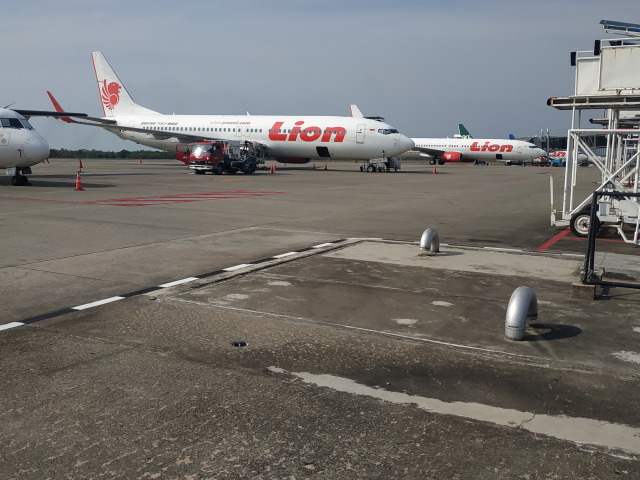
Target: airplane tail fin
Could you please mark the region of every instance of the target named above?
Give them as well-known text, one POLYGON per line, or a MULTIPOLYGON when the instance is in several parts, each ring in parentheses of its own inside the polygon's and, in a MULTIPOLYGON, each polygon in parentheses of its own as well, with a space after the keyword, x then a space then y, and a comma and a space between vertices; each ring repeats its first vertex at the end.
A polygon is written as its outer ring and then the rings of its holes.
POLYGON ((514 140, 516 139, 514 135, 510 133, 509 136, 509 140, 514 140))
POLYGON ((92 52, 92 56, 101 102, 105 117, 112 117, 121 115, 144 114, 154 114, 158 113, 136 104, 101 52, 92 52))
POLYGON ((364 118, 364 116, 360 110, 355 104, 351 104, 350 107, 351 112, 351 116, 354 118, 364 118))
POLYGON ((458 124, 459 135, 465 138, 473 138, 470 134, 468 130, 465 128, 463 124, 458 124))

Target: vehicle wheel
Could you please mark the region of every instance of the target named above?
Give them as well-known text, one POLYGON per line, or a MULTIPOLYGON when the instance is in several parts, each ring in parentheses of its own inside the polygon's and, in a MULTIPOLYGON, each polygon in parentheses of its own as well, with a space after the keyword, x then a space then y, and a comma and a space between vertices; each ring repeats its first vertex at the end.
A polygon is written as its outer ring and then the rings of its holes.
MULTIPOLYGON (((589 230, 590 226, 590 215, 589 211, 583 211, 573 215, 570 221, 570 227, 573 234, 579 237, 588 237, 589 230)), ((597 232, 601 225, 601 223, 597 217, 596 218, 595 232, 597 232)))
POLYGON ((364 167, 362 166, 360 166, 360 171, 363 172, 364 171, 364 167))
POLYGON ((20 184, 19 177, 17 176, 13 176, 11 180, 13 186, 21 185, 20 184))
POLYGON ((250 163, 249 166, 249 174, 254 174, 257 168, 257 167, 255 163, 250 163))
POLYGON ((23 175, 22 174, 19 178, 19 185, 27 185, 28 183, 28 177, 23 175))
POLYGON ((222 175, 224 172, 224 168, 222 164, 223 163, 218 163, 215 167, 213 172, 217 175, 222 175))
POLYGON ((367 172, 372 172, 374 171, 374 167, 372 165, 368 165, 367 168, 367 172))

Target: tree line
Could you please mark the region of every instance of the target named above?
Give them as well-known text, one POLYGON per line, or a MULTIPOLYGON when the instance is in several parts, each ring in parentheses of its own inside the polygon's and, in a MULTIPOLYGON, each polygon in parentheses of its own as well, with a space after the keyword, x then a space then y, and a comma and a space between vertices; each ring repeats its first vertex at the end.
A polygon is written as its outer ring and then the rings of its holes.
POLYGON ((91 159, 95 158, 110 159, 176 159, 175 152, 158 151, 150 150, 144 150, 130 151, 124 149, 118 152, 110 151, 79 149, 81 150, 70 150, 62 148, 63 149, 51 149, 49 158, 82 158, 91 159))

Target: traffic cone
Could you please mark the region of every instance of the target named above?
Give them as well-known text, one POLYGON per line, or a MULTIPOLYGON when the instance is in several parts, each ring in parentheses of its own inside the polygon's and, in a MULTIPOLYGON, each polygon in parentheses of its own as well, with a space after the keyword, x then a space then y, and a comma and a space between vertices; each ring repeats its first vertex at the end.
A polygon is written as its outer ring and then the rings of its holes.
POLYGON ((84 190, 82 186, 80 175, 80 173, 78 170, 77 174, 75 190, 84 190))
POLYGON ((325 162, 324 168, 325 172, 327 169, 327 165, 325 162))
POLYGON ((433 174, 437 174, 436 167, 434 164, 433 174))
POLYGON ((270 173, 273 174, 274 172, 274 168, 273 164, 270 168, 270 173))
POLYGON ((83 168, 83 166, 81 158, 77 159, 79 160, 79 170, 81 171, 83 168))
POLYGON ((354 159, 354 163, 358 164, 357 163, 357 159, 354 159))
POLYGON ((314 164, 313 162, 312 169, 316 169, 315 162, 314 164))
POLYGON ((142 160, 140 156, 139 160, 139 164, 142 164, 142 160))

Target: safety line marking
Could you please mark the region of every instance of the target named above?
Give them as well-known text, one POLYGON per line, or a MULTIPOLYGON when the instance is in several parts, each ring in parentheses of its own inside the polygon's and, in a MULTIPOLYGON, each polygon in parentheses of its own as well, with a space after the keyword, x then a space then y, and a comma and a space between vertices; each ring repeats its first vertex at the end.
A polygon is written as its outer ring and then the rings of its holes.
POLYGON ((317 248, 322 248, 328 246, 333 245, 333 243, 325 243, 317 245, 316 245, 310 248, 319 249, 317 248))
POLYGON ((164 288, 166 288, 186 283, 193 281, 198 280, 198 277, 191 277, 171 282, 159 285, 159 287, 164 288))
POLYGON ((11 323, 0 325, 0 331, 2 330, 6 330, 20 326, 24 325, 24 323, 20 322, 11 322, 11 323))
POLYGON ((229 267, 222 270, 229 272, 245 268, 250 266, 253 264, 242 264, 231 267, 229 267))
POLYGON ((559 233, 536 249, 533 251, 538 252, 542 252, 546 250, 553 245, 558 241, 565 236, 570 232, 570 228, 567 227, 567 228, 559 233))
POLYGON ((105 299, 82 305, 74 307, 71 308, 74 310, 82 310, 109 303, 124 299, 126 297, 120 296, 114 296, 116 297, 112 297, 105 299))
POLYGON ((20 322, 14 322, 0 326, 0 331, 66 315, 75 311, 80 311, 128 298, 145 294, 197 280, 205 279, 214 276, 219 275, 226 272, 230 272, 257 265, 277 259, 283 258, 313 250, 315 248, 326 247, 344 242, 348 239, 340 239, 333 242, 321 244, 316 246, 303 248, 294 252, 290 252, 257 260, 246 264, 241 264, 223 269, 221 269, 191 277, 162 284, 157 286, 144 288, 101 300, 73 307, 46 313, 25 319, 20 322))
POLYGON ((278 255, 271 257, 275 259, 283 258, 300 253, 298 252, 289 252, 278 255))

